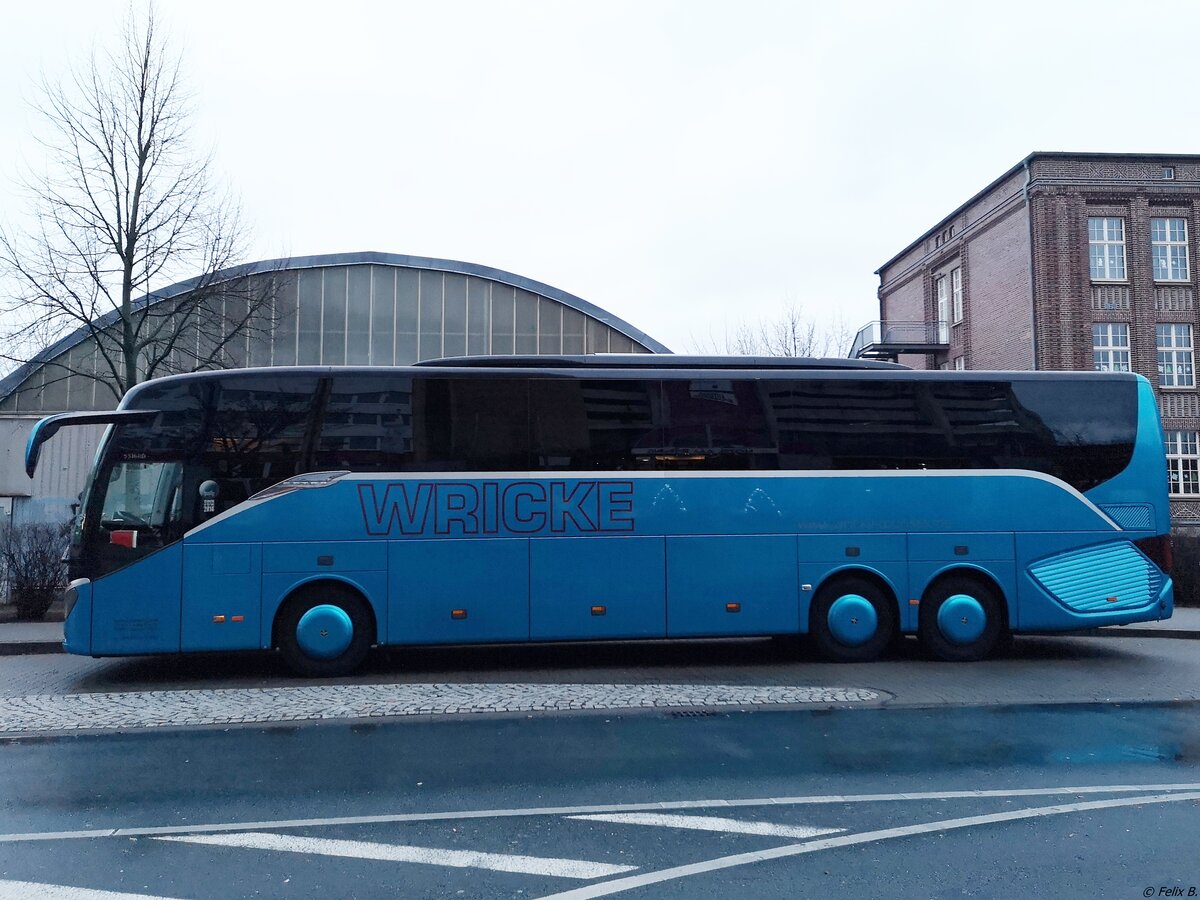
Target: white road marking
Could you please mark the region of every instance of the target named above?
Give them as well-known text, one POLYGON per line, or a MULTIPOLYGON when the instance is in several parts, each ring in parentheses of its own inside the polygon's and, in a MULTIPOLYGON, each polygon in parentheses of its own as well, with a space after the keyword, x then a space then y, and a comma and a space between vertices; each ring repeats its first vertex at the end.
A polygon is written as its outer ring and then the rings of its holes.
POLYGON ((797 838, 809 838, 821 835, 843 832, 847 829, 783 825, 726 818, 705 816, 668 815, 647 813, 626 813, 622 814, 581 815, 568 817, 575 820, 582 820, 700 830, 717 832, 797 838))
POLYGON ((1115 798, 993 813, 817 839, 756 852, 737 854, 622 878, 546 896, 542 900, 586 900, 620 893, 649 885, 754 863, 779 859, 831 849, 923 834, 936 833, 997 823, 1025 820, 1070 813, 1122 807, 1190 801, 1200 801, 1200 792, 1189 792, 1115 798))
POLYGON ((0 900, 29 900, 33 898, 40 900, 167 900, 169 899, 150 895, 126 893, 76 887, 19 881, 0 880, 0 900))
POLYGON ((0 834, 0 843, 47 840, 86 839, 110 837, 145 837, 286 829, 291 828, 475 819, 550 816, 720 808, 725 809, 778 805, 782 806, 854 803, 1033 797, 1075 795, 1200 791, 1200 782, 1188 783, 1100 785, 1044 788, 934 791, 861 794, 837 794, 745 799, 710 799, 617 804, 443 811, 244 822, 165 826, 117 827, 81 830, 0 834))
POLYGON ((637 866, 607 864, 581 860, 489 853, 483 852, 394 845, 357 841, 313 838, 265 833, 243 833, 219 835, 170 836, 155 838, 157 840, 263 850, 464 868, 478 868, 496 871, 578 879, 593 879, 633 871, 637 866))

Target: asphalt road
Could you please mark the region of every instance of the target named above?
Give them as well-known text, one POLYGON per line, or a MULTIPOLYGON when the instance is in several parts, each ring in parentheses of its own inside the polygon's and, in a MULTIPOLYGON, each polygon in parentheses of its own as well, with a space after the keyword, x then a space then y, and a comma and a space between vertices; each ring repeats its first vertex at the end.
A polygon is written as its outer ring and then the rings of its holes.
POLYGON ((0 899, 129 900, 134 897, 719 897, 1200 896, 1200 643, 1177 638, 1028 638, 984 664, 954 665, 922 661, 909 641, 883 661, 862 666, 818 663, 794 640, 433 649, 376 655, 361 676, 324 683, 296 682, 269 657, 233 655, 100 661, 53 655, 0 657, 0 722, 40 703, 108 731, 68 735, 23 733, 0 740, 0 899), (713 697, 741 684, 750 692, 841 685, 877 699, 782 706, 482 714, 118 730, 93 719, 192 703, 270 717, 281 690, 298 687, 315 705, 368 696, 446 689, 488 705, 507 689, 610 701, 621 685, 652 691, 681 685, 713 697))
POLYGON ((319 684, 382 684, 589 683, 596 684, 661 682, 695 684, 844 686, 881 691, 892 705, 933 705, 1200 700, 1200 641, 1151 637, 1021 637, 993 659, 967 665, 924 660, 914 639, 906 640, 885 659, 865 664, 835 664, 819 661, 802 641, 759 639, 697 641, 404 648, 373 654, 363 672, 351 678, 298 680, 287 675, 277 658, 263 654, 217 654, 100 660, 57 654, 0 657, 0 697, 127 691, 282 687, 319 684))
POLYGON ((277 897, 628 897, 969 896, 1139 897, 1162 888, 1200 889, 1200 709, 1189 704, 841 709, 417 719, 399 722, 211 729, 13 740, 0 743, 0 898, 46 895, 44 885, 71 886, 73 898, 103 897, 79 889, 176 898, 277 897))

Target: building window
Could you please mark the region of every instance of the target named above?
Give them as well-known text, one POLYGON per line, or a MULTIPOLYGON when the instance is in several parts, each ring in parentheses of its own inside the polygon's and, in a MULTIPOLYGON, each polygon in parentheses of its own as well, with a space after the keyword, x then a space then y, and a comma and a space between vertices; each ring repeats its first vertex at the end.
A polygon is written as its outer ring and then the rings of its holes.
POLYGON ((947 281, 946 276, 937 276, 934 281, 935 308, 937 335, 938 343, 947 343, 949 339, 947 320, 947 304, 948 300, 947 281))
POLYGON ((951 271, 952 320, 955 324, 960 323, 963 319, 963 298, 961 268, 956 268, 951 271))
POLYGON ((1164 166, 1162 169, 1162 176, 1163 180, 1175 180, 1175 169, 1171 166, 1164 166))
POLYGON ((1120 218, 1110 217, 1088 217, 1089 240, 1090 276, 1092 280, 1107 281, 1126 280, 1125 254, 1124 220, 1120 218))
POLYGON ((1157 340, 1157 353, 1159 385, 1163 387, 1194 387, 1192 336, 1192 328, 1190 324, 1160 324, 1156 326, 1157 340))
POLYGON ((954 370, 962 371, 966 369, 965 362, 965 356, 957 356, 953 361, 953 366, 954 370))
POLYGON ((1170 494, 1176 496, 1192 496, 1200 494, 1200 452, 1198 452, 1198 437, 1196 432, 1174 431, 1167 431, 1165 435, 1170 494))
POLYGON ((1096 371, 1115 372, 1130 372, 1130 362, 1129 327, 1125 323, 1094 323, 1093 328, 1093 345, 1094 367, 1096 371))
POLYGON ((1159 281, 1187 281, 1189 277, 1187 224, 1185 218, 1151 218, 1151 243, 1154 280, 1159 281))

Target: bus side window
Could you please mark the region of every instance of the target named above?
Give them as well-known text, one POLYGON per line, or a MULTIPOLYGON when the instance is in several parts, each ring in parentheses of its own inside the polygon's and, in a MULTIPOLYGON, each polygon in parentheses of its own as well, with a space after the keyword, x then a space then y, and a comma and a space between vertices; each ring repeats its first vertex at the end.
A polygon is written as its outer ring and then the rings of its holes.
POLYGON ((662 443, 662 430, 658 420, 661 407, 660 382, 653 380, 585 380, 562 378, 530 380, 530 419, 532 466, 539 470, 607 470, 620 471, 659 468, 655 453, 662 443))

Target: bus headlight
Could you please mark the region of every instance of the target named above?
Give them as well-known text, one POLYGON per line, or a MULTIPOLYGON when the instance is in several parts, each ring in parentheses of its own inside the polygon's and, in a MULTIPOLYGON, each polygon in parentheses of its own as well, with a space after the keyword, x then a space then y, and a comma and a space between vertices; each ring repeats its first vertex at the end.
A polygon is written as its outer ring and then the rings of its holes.
POLYGON ((64 605, 64 618, 69 617, 79 598, 79 590, 80 586, 87 583, 89 579, 78 579, 71 582, 64 592, 62 597, 64 605))

